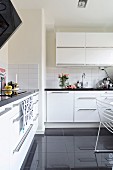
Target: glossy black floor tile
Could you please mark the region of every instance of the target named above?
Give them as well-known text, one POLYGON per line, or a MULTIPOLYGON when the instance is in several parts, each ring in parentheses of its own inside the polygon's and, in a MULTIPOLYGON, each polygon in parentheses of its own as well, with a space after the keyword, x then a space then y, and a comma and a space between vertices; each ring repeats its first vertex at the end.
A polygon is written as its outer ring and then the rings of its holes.
POLYGON ((47 128, 45 132, 45 135, 52 136, 63 136, 64 135, 63 130, 62 128, 57 128, 51 129, 47 128))
POLYGON ((96 136, 98 131, 98 128, 90 128, 92 129, 88 128, 81 128, 83 129, 79 128, 65 128, 63 129, 64 135, 65 136, 96 136))
MULTIPOLYGON (((113 153, 96 153, 94 152, 97 136, 97 132, 98 132, 97 128, 93 128, 91 129, 87 128, 83 129, 82 128, 74 129, 70 129, 64 128, 66 129, 48 129, 45 131, 45 135, 35 135, 34 142, 31 149, 24 167, 22 170, 111 170, 113 166, 113 153)), ((106 129, 102 129, 102 130, 99 137, 98 146, 101 149, 112 149, 113 143, 113 135, 105 130, 106 129)))

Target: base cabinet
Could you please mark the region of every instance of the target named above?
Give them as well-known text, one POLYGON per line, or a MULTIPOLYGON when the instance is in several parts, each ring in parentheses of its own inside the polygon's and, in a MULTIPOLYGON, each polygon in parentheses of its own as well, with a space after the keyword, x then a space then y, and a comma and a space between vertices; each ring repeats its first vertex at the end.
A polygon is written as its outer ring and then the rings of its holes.
POLYGON ((9 126, 9 120, 11 113, 11 109, 9 105, 7 106, 6 104, 6 107, 0 109, 1 110, 0 113, 1 117, 0 115, 0 151, 1 155, 0 160, 0 169, 3 170, 9 170, 10 162, 9 158, 10 150, 10 144, 9 142, 10 136, 8 132, 9 126))
POLYGON ((47 122, 73 122, 73 108, 74 96, 74 92, 64 91, 65 92, 58 91, 60 92, 56 91, 58 92, 47 92, 47 118, 46 116, 47 122))
POLYGON ((90 122, 88 123, 95 122, 99 122, 99 118, 97 109, 96 108, 94 109, 80 109, 76 108, 75 111, 74 122, 90 122))
POLYGON ((35 134, 38 127, 38 123, 39 111, 39 94, 37 93, 36 92, 33 96, 33 128, 34 134, 35 134))
POLYGON ((34 95, 36 96, 34 98, 32 93, 31 95, 25 97, 11 103, 7 105, 0 107, 0 138, 1 136, 0 143, 0 150, 1 154, 0 163, 0 170, 20 170, 25 158, 33 139, 35 133, 38 126, 38 94, 34 95), (33 97, 34 107, 33 109, 32 105, 32 100, 29 99, 33 97), (25 105, 25 111, 23 108, 23 102, 25 105))
POLYGON ((96 102, 96 97, 97 99, 100 95, 100 93, 98 92, 93 92, 89 91, 91 92, 75 92, 75 107, 74 118, 74 122, 99 122, 99 116, 98 114, 96 102))
POLYGON ((34 135, 32 127, 33 126, 32 124, 28 132, 27 131, 25 132, 29 133, 24 136, 22 137, 24 137, 23 141, 20 141, 21 145, 20 143, 20 147, 18 144, 17 147, 12 150, 11 150, 10 154, 11 162, 11 170, 20 170, 23 162, 25 158, 26 155, 31 143, 34 136, 34 135))
POLYGON ((100 120, 97 108, 96 99, 96 98, 100 98, 100 97, 104 99, 109 98, 113 98, 113 92, 111 91, 48 91, 47 94, 47 103, 46 122, 49 123, 59 123, 57 122, 66 123, 96 123, 100 122, 100 120))

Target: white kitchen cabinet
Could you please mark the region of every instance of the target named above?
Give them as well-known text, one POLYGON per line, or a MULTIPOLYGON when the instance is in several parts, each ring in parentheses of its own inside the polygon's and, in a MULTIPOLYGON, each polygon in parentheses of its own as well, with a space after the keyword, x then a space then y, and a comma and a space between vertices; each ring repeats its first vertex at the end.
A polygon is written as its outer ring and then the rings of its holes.
POLYGON ((79 109, 80 108, 75 108, 75 114, 74 121, 77 122, 90 122, 88 123, 95 122, 99 122, 99 118, 97 109, 95 108, 96 109, 92 108, 94 109, 90 108, 85 109, 87 108, 79 109))
POLYGON ((113 65, 113 33, 86 33, 86 66, 87 64, 90 65, 101 65, 99 66, 103 65, 105 66, 109 65, 113 65))
MULTIPOLYGON (((34 117, 31 116, 32 112, 32 94, 30 95, 10 103, 1 107, 0 108, 0 138, 1 136, 0 143, 0 151, 2 154, 0 160, 0 169, 3 170, 20 170, 26 155, 32 142, 34 135, 36 131, 37 126, 36 121, 37 121, 36 116, 34 117), (26 108, 27 112, 26 112, 27 114, 29 110, 29 119, 27 120, 24 114, 23 113, 22 107, 22 103, 25 99, 26 101, 26 108), (25 120, 26 122, 28 121, 28 124, 26 124, 26 128, 24 128, 25 126, 25 120), (30 122, 29 120, 30 118, 30 122)), ((36 94, 35 102, 35 104, 38 99, 37 95, 36 94)), ((38 112, 37 107, 35 107, 36 114, 38 112)))
POLYGON ((99 122, 99 118, 97 109, 96 100, 97 97, 100 97, 100 93, 95 91, 96 92, 92 91, 94 92, 89 91, 91 92, 75 92, 75 109, 74 118, 74 122, 99 122))
POLYGON ((47 116, 46 121, 49 122, 73 122, 73 112, 74 96, 74 92, 64 91, 52 91, 54 92, 50 91, 52 92, 47 92, 47 116))
POLYGON ((113 65, 113 33, 80 33, 70 32, 72 33, 66 32, 59 32, 61 33, 56 33, 56 65, 85 65, 85 66, 89 65, 106 66, 110 65, 109 66, 113 65))
POLYGON ((99 48, 106 47, 110 47, 108 48, 113 47, 113 33, 105 33, 99 32, 101 33, 86 33, 86 47, 98 47, 96 48, 101 47, 99 48))
POLYGON ((13 102, 12 115, 9 121, 10 121, 10 137, 11 135, 10 142, 10 169, 13 170, 20 170, 26 155, 33 139, 34 135, 33 126, 34 124, 32 110, 32 105, 33 99, 32 101, 33 95, 28 95, 30 96, 27 96, 18 101, 18 100, 15 102, 13 102), (26 108, 25 110, 22 108, 26 108), (32 114, 32 119, 31 117, 32 114), (24 104, 26 105, 23 105, 24 104))
POLYGON ((57 32, 56 35, 56 47, 85 47, 85 33, 75 32, 57 32))
POLYGON ((33 128, 34 134, 35 134, 38 127, 38 123, 39 111, 39 105, 38 107, 39 103, 39 94, 36 92, 33 96, 33 128))
POLYGON ((103 97, 107 98, 112 97, 113 97, 113 91, 111 90, 112 91, 108 90, 110 91, 102 91, 100 96, 103 97))
POLYGON ((59 65, 80 65, 85 64, 85 33, 80 33, 70 32, 72 33, 67 32, 63 32, 61 33, 56 33, 56 64, 59 65))
POLYGON ((10 145, 9 141, 10 137, 9 131, 8 131, 10 126, 9 125, 9 119, 11 115, 12 111, 12 107, 10 105, 6 105, 0 108, 0 151, 1 155, 0 160, 0 169, 3 170, 9 170, 10 162, 9 156, 10 154, 10 145))
POLYGON ((33 130, 32 126, 33 128, 33 125, 30 125, 28 129, 23 136, 23 138, 18 142, 17 146, 13 148, 14 149, 10 152, 11 164, 11 170, 16 170, 14 169, 19 170, 20 170, 21 167, 26 155, 31 144, 32 140, 34 136, 33 130))
POLYGON ((85 48, 57 48, 56 53, 57 58, 56 59, 56 64, 59 65, 76 65, 74 64, 79 65, 84 65, 85 63, 85 48))
POLYGON ((86 48, 86 66, 87 64, 90 65, 98 65, 98 66, 102 65, 106 66, 107 65, 113 65, 113 48, 86 48))

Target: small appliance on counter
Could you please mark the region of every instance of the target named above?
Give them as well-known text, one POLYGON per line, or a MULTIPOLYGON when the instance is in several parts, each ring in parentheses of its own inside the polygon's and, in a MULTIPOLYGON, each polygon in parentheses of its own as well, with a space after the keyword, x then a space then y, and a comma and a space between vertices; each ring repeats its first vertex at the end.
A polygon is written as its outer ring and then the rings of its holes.
POLYGON ((108 76, 107 78, 103 78, 105 79, 99 81, 96 85, 96 88, 101 89, 113 89, 113 82, 108 76))

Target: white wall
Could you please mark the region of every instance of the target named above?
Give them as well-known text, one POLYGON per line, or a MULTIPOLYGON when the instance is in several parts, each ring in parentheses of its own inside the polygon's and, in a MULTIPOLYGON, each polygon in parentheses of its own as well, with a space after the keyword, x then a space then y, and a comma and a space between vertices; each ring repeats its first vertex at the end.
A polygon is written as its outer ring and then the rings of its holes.
MULTIPOLYGON (((17 65, 25 68, 27 66, 38 64, 37 75, 39 82, 38 80, 38 84, 37 89, 39 89, 39 122, 38 133, 42 133, 44 130, 44 121, 43 121, 45 113, 44 114, 45 108, 45 104, 44 106, 45 100, 44 101, 45 76, 46 64, 45 57, 46 59, 45 46, 46 48, 45 41, 45 17, 44 10, 42 9, 29 9, 23 10, 25 9, 19 11, 20 15, 20 16, 23 22, 19 29, 9 42, 9 62, 10 68, 11 70, 11 65, 17 65)), ((25 69, 22 71, 24 72, 26 70, 25 69)), ((21 83, 18 85, 21 86, 21 83)))
POLYGON ((40 10, 36 10, 32 9, 34 10, 21 10, 19 11, 21 19, 22 19, 22 24, 17 31, 16 30, 14 37, 13 35, 9 41, 9 64, 34 64, 38 63, 40 54, 41 54, 41 33, 41 14, 41 8, 40 10))

